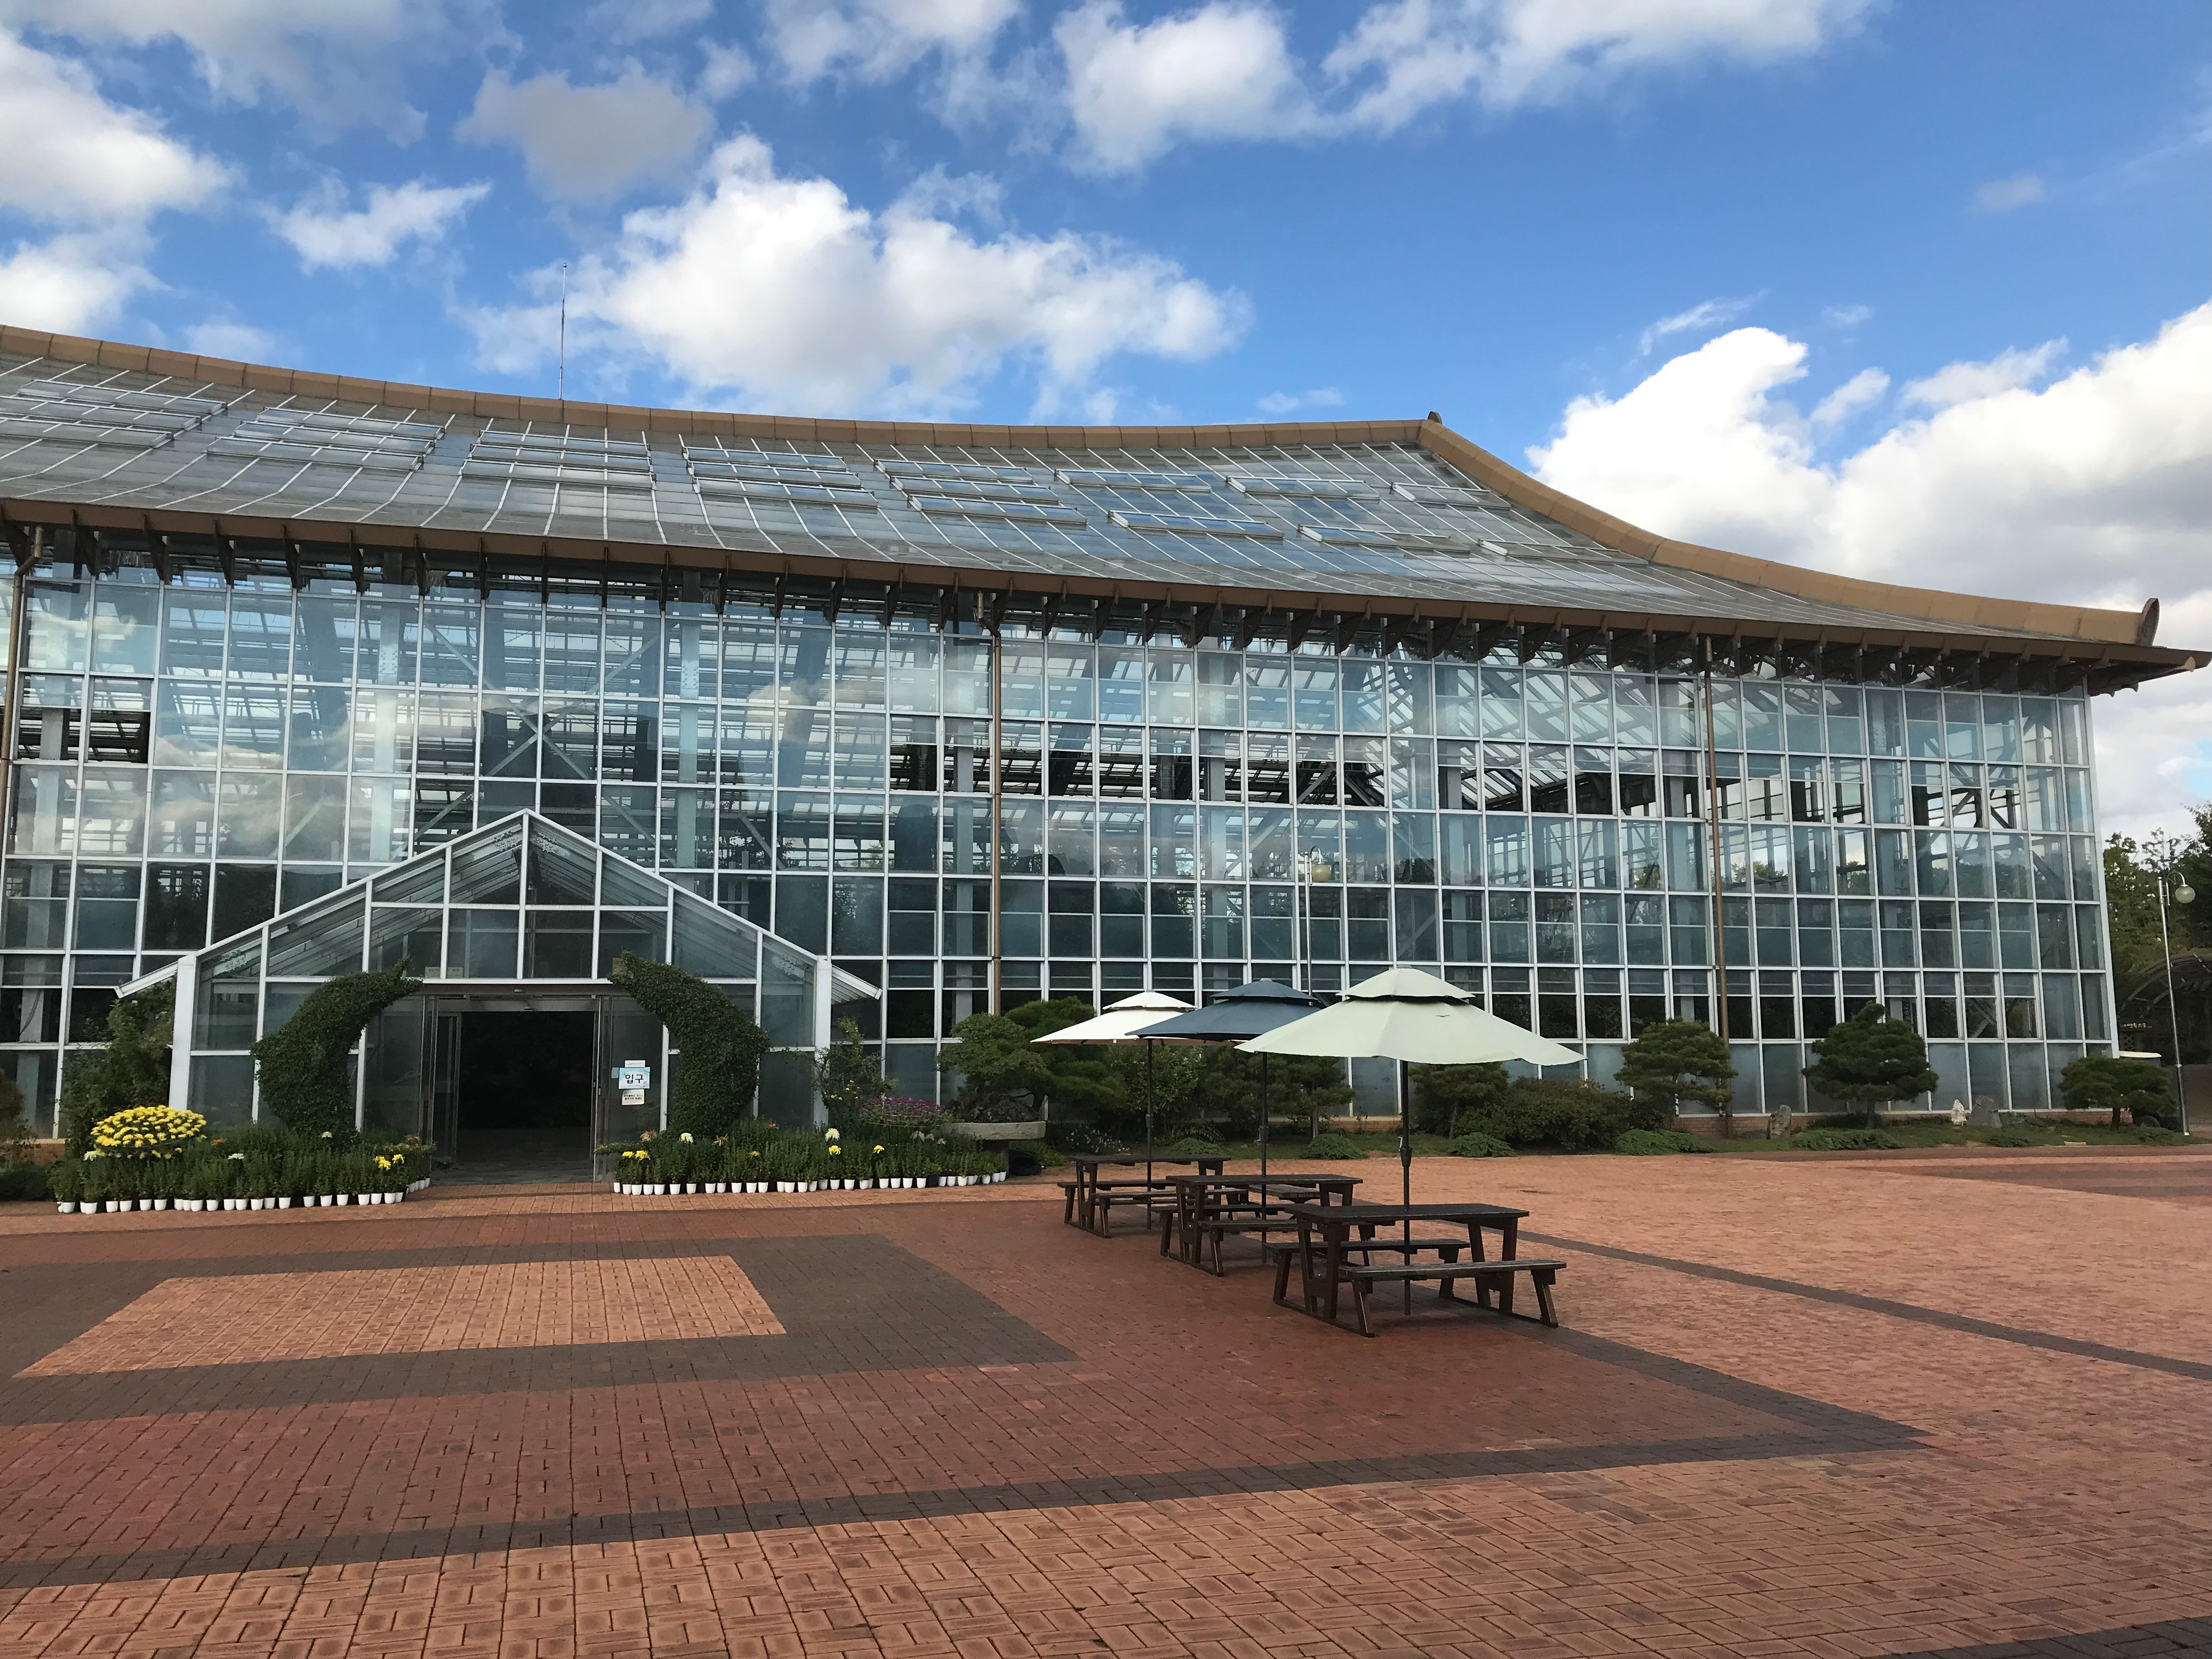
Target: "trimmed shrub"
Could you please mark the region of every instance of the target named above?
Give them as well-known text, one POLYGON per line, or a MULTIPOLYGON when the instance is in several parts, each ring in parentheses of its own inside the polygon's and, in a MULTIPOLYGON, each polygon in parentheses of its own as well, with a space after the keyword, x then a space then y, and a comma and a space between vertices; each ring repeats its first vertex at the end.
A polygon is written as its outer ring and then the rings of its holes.
POLYGON ((1863 1128, 1814 1128, 1800 1132, 1788 1138, 1784 1146, 1795 1150, 1832 1152, 1902 1149, 1903 1143, 1884 1130, 1863 1128))
POLYGON ((71 1173, 72 1189, 66 1195, 51 1187, 50 1166, 25 1161, 0 1162, 0 1201, 21 1201, 52 1198, 74 1202, 76 1175, 71 1173))
POLYGON ((2191 1138, 2160 1123, 2145 1123, 2139 1119, 2132 1133, 2132 1138, 2139 1144, 2164 1146, 2187 1144, 2191 1138))
POLYGON ((392 969, 339 976, 314 989, 284 1024, 252 1044, 264 1104, 290 1131, 308 1135, 352 1130, 354 1116, 354 1079, 349 1052, 369 1022, 391 1005, 422 988, 422 981, 410 975, 404 959, 392 969))
POLYGON ((1712 1150, 1701 1137, 1684 1132, 1642 1129, 1631 1129, 1621 1133, 1615 1140, 1613 1150, 1615 1153, 1628 1156, 1651 1156, 1680 1153, 1705 1153, 1712 1150))
POLYGON ((1515 1155, 1513 1148, 1504 1141, 1487 1133, 1475 1132, 1460 1135, 1451 1141, 1448 1150, 1450 1156, 1468 1158, 1503 1158, 1515 1155))
POLYGON ((106 1047, 97 1050, 71 1052, 64 1078, 60 1104, 60 1128, 69 1152, 80 1155, 91 1149, 93 1125, 107 1116, 129 1108, 164 1104, 169 1094, 171 1030, 173 1021, 174 983, 171 979, 134 995, 119 999, 108 1011, 106 1047))
POLYGON ((1985 1144, 1999 1147, 2016 1148, 2039 1146, 2047 1144, 2043 1138, 2021 1128, 2003 1126, 1985 1136, 1985 1144))
POLYGON ((1664 1129, 1673 1114, 1662 1102, 1632 1097, 1584 1080, 1516 1078, 1492 1107, 1462 1118, 1467 1131, 1491 1135, 1516 1147, 1547 1146, 1570 1150, 1608 1148, 1627 1129, 1664 1129))
POLYGON ((667 1125, 672 1131, 709 1138, 726 1133, 752 1107, 761 1059, 769 1047, 767 1036, 748 1014, 708 982, 668 963, 648 962, 624 951, 616 957, 607 978, 662 1022, 681 1056, 669 1091, 667 1125))
POLYGON ((1291 1155, 1309 1159, 1329 1161, 1344 1161, 1364 1158, 1368 1153, 1349 1137, 1340 1133, 1329 1133, 1314 1138, 1304 1148, 1292 1151, 1291 1155))

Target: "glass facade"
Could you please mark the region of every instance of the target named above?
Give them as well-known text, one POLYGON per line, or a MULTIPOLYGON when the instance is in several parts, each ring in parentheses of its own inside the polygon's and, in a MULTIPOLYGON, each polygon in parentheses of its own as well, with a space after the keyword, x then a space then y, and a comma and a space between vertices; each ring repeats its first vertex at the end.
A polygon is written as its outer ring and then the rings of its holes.
POLYGON ((1435 967, 1509 1018, 1581 1048, 1601 1079, 1640 1025, 1674 1014, 1724 1022, 1740 1052, 1739 1111, 1802 1106, 1806 1040, 1872 1000, 1926 1033, 1938 1096, 2044 1107, 2063 1064, 2112 1037, 2087 700, 1751 675, 1674 673, 1648 645, 1569 661, 1556 643, 1431 659, 1370 636, 1266 641, 1194 624, 1183 635, 1005 625, 999 636, 949 615, 710 603, 510 578, 414 586, 153 571, 128 562, 106 574, 32 582, 0 909, 0 1057, 46 1119, 68 1045, 94 1036, 118 985, 526 811, 881 989, 851 1003, 902 1093, 933 1091, 935 1042, 969 1012, 1041 994, 1101 1002, 1147 986, 1188 997, 1267 975, 1334 991, 1395 961, 1435 967))

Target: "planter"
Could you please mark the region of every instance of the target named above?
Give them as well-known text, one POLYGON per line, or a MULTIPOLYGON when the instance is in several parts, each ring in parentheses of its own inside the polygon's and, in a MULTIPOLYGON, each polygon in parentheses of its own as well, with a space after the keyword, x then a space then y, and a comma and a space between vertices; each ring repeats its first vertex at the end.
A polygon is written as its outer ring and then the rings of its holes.
POLYGON ((64 1214, 72 1214, 76 1212, 78 1206, 75 1201, 57 1201, 58 1212, 64 1214))
POLYGON ((978 1141, 998 1142, 1036 1140, 1043 1139, 1047 1126, 1045 1119, 1012 1122, 949 1121, 941 1126, 945 1133, 978 1141))

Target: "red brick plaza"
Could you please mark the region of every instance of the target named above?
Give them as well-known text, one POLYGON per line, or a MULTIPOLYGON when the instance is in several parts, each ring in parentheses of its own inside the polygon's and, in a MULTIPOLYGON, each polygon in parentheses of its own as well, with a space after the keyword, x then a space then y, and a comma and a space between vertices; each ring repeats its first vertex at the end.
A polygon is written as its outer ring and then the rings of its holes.
MULTIPOLYGON (((381 1210, 75 1218, 16 1206, 0 1214, 0 1656, 289 1655, 1205 1656, 2130 1656, 2212 1653, 2212 1155, 2164 1152, 1881 1155, 1863 1159, 1576 1158, 1417 1164, 1417 1198, 1477 1197, 1528 1208, 1523 1250, 1564 1257, 1559 1331, 1470 1310, 1385 1318, 1373 1341, 1274 1307, 1251 1252, 1221 1280, 1164 1260, 1139 1231, 1103 1241, 1066 1227, 1048 1183, 939 1193, 653 1200, 543 1189, 453 1188, 381 1210)), ((1356 1172, 1395 1188, 1395 1165, 1372 1159, 1356 1172)))

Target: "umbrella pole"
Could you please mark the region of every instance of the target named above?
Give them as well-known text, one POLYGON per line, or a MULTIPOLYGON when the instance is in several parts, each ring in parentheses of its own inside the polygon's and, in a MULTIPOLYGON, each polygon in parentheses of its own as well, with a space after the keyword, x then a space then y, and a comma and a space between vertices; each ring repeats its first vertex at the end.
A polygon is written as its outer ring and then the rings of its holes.
POLYGON ((1269 1115, 1267 1100, 1268 1056, 1263 1053, 1261 1060, 1259 1090, 1259 1145, 1261 1188, 1261 1201, 1265 1203, 1267 1196, 1266 1182, 1268 1173, 1268 1141, 1269 1115))
POLYGON ((1148 1186, 1153 1178, 1153 1152, 1155 1100, 1153 1061, 1156 1044, 1148 1041, 1145 1044, 1146 1065, 1146 1177, 1148 1186))
MULTIPOLYGON (((1411 1094, 1409 1066, 1402 1058, 1399 1062, 1399 1079, 1401 1114, 1401 1118, 1400 1155, 1401 1168, 1401 1202, 1410 1207, 1411 1128, 1411 1094)), ((1411 1219, 1409 1216, 1403 1221, 1403 1238, 1408 1247, 1404 1260, 1411 1265, 1411 1219)), ((1401 1280, 1402 1311, 1410 1315, 1410 1280, 1401 1280)))

